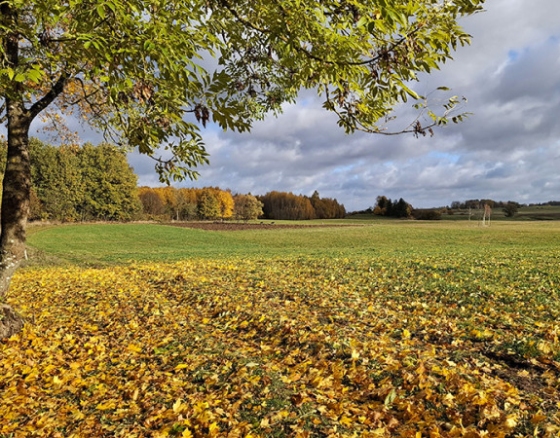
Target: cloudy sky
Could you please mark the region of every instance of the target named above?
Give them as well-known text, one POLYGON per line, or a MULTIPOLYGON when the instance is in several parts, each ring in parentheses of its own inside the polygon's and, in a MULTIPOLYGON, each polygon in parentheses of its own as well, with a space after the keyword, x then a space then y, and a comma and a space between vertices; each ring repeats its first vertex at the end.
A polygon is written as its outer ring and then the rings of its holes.
MULTIPOLYGON (((474 113, 465 123, 437 130, 433 138, 415 138, 411 135, 391 137, 361 134, 347 135, 336 125, 336 119, 321 109, 319 100, 311 94, 302 95, 298 105, 288 106, 280 117, 257 123, 250 134, 229 133, 212 126, 203 131, 212 164, 201 169, 201 178, 195 183, 188 181, 183 186, 215 186, 241 193, 263 194, 274 189, 310 195, 317 189, 322 197, 332 197, 343 203, 348 211, 361 210, 373 205, 377 196, 382 194, 392 198, 402 197, 415 207, 448 206, 452 201, 479 198, 525 202, 541 202, 560 199, 560 18, 560 0, 487 0, 486 11, 464 20, 463 26, 474 38, 471 46, 459 49, 454 58, 437 73, 424 77, 415 88, 422 95, 443 85, 451 87, 453 94, 468 97, 467 111, 474 113)), ((143 185, 160 186, 151 160, 133 154, 128 158, 143 185)), ((411 120, 403 117, 403 124, 411 120)))

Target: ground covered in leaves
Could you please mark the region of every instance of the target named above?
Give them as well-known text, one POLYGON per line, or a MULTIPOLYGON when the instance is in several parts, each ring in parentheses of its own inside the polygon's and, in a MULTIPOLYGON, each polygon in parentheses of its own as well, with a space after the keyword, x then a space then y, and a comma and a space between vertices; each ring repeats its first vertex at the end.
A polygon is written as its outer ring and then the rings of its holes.
POLYGON ((24 332, 0 343, 0 437, 159 437, 170 436, 195 437, 363 437, 506 437, 527 436, 556 437, 560 432, 560 334, 559 255, 536 253, 521 257, 505 254, 479 258, 463 255, 415 259, 394 257, 321 258, 194 260, 170 264, 145 264, 96 269, 70 268, 27 269, 17 274, 8 299, 29 319, 24 332))

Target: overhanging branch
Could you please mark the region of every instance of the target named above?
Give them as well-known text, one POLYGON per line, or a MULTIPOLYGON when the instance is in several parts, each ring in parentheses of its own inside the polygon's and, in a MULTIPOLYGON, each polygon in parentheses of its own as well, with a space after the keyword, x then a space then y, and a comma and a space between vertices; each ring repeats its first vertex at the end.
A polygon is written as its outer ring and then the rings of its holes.
POLYGON ((28 109, 28 114, 31 120, 32 120, 42 111, 46 108, 63 92, 65 84, 68 78, 68 76, 64 71, 59 77, 55 84, 51 87, 50 91, 46 93, 43 97, 33 104, 29 110, 28 109))
MULTIPOLYGON (((452 116, 458 109, 457 103, 450 103, 444 106, 445 110, 442 115, 431 121, 426 125, 422 125, 420 120, 427 110, 427 105, 420 113, 406 128, 398 131, 388 131, 377 128, 372 128, 363 124, 356 115, 349 113, 346 115, 336 108, 336 104, 331 98, 328 88, 325 92, 326 101, 329 103, 329 110, 335 113, 350 131, 359 131, 367 133, 388 136, 392 136, 401 135, 407 133, 411 133, 416 137, 429 135, 433 137, 434 133, 433 128, 439 126, 447 124, 447 118, 452 116)), ((463 118, 467 117, 470 113, 464 113, 452 117, 452 121, 455 123, 463 118)))

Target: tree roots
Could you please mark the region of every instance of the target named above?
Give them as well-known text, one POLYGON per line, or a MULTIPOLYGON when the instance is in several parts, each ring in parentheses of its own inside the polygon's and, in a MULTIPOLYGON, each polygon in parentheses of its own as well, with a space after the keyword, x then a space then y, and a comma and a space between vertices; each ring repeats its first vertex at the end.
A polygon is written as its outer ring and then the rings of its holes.
POLYGON ((24 319, 10 306, 6 304, 0 303, 0 339, 7 338, 21 331, 24 325, 24 319))

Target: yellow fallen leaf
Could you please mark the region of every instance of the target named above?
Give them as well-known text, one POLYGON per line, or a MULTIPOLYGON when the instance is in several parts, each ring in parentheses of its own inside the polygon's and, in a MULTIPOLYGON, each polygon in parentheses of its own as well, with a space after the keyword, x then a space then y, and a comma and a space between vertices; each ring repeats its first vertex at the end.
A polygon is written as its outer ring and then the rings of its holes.
POLYGON ((216 436, 220 431, 220 429, 217 423, 215 422, 212 422, 208 428, 209 430, 209 436, 216 436))
POLYGON ((173 405, 173 410, 176 414, 180 413, 182 407, 182 403, 180 399, 177 399, 175 403, 173 405))
POLYGON ((505 422, 505 426, 512 429, 516 427, 517 423, 517 419, 516 415, 509 415, 506 420, 505 422))
POLYGON ((72 417, 76 420, 83 420, 85 417, 85 415, 80 411, 76 409, 74 410, 72 410, 72 417))
POLYGON ((104 403, 99 403, 96 407, 97 410, 110 410, 115 408, 116 407, 116 403, 113 401, 111 400, 104 403))
POLYGON ((131 343, 127 346, 127 350, 133 352, 138 353, 142 352, 142 348, 138 346, 131 343))
POLYGON ((551 353, 553 350, 549 343, 542 341, 537 344, 537 349, 542 352, 542 353, 547 354, 551 353))

